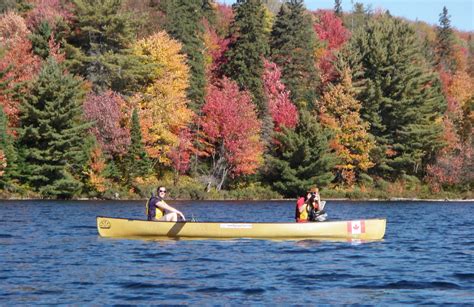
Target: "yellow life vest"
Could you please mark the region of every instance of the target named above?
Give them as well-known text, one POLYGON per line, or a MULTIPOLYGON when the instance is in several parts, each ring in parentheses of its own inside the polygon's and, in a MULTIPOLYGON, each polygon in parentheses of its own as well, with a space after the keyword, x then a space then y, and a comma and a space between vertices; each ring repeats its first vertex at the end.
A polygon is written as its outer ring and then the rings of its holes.
MULTIPOLYGON (((154 197, 151 198, 147 200, 145 207, 146 207, 146 213, 148 220, 157 219, 159 219, 164 216, 164 210, 158 207, 151 208, 149 207, 150 203, 150 202, 154 197), (155 210, 155 212, 152 211, 155 210)), ((157 202, 161 202, 164 200, 160 200, 157 202)))
MULTIPOLYGON (((158 207, 156 207, 155 218, 155 219, 159 219, 164 216, 164 210, 158 207)), ((159 202, 163 202, 161 201, 163 200, 159 201, 159 202)))
POLYGON ((302 220, 308 220, 308 215, 309 217, 308 210, 308 205, 305 203, 303 206, 304 210, 303 211, 299 213, 299 219, 302 220))

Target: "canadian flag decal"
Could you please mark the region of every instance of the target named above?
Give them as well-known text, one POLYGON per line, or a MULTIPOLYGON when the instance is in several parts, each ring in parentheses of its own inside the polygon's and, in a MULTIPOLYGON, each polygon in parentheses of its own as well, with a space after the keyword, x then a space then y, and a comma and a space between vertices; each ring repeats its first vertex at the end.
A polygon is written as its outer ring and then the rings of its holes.
POLYGON ((347 229, 348 233, 353 234, 360 234, 365 233, 365 221, 361 220, 363 221, 348 221, 347 224, 347 229))

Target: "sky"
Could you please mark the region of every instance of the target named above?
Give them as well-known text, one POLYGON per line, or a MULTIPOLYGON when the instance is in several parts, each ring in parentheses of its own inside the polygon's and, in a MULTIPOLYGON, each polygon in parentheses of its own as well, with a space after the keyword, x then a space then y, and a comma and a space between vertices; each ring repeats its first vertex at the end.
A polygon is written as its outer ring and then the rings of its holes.
MULTIPOLYGON (((439 25, 439 14, 443 11, 443 6, 447 7, 451 22, 451 26, 459 30, 466 31, 474 31, 474 0, 366 0, 342 0, 343 11, 350 12, 352 7, 352 3, 358 2, 363 3, 366 8, 370 4, 373 10, 381 8, 390 11, 391 15, 403 17, 413 21, 419 20, 434 25, 439 25)), ((311 10, 334 8, 334 0, 305 0, 304 2, 307 8, 311 10)), ((234 0, 221 0, 218 2, 230 4, 235 2, 234 0)))

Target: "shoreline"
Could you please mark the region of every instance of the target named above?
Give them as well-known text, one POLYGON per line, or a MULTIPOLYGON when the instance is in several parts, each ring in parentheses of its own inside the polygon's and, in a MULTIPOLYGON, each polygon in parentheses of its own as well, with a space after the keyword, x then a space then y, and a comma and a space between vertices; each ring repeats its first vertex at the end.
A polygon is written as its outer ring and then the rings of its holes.
MULTIPOLYGON (((337 198, 325 198, 322 200, 331 201, 363 202, 474 202, 474 199, 433 199, 411 198, 399 198, 379 199, 375 198, 363 199, 337 198)), ((197 201, 201 202, 210 201, 234 202, 238 201, 242 202, 247 201, 270 201, 274 202, 278 201, 285 202, 292 201, 296 201, 296 198, 292 199, 264 199, 266 200, 258 199, 210 199, 204 200, 182 199, 179 198, 175 199, 169 199, 169 201, 197 201)), ((148 199, 123 199, 119 198, 115 199, 82 198, 81 198, 75 199, 68 199, 63 201, 146 201, 148 199)), ((3 201, 22 201, 20 200, 29 201, 62 201, 64 200, 58 199, 52 199, 30 198, 0 198, 0 202, 3 201)))

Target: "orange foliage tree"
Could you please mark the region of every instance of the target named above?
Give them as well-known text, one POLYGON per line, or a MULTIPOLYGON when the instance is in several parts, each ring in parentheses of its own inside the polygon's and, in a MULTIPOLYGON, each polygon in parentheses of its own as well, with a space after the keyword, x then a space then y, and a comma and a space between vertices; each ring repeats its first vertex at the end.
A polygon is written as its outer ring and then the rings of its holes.
POLYGON ((89 169, 87 173, 90 187, 100 193, 104 193, 107 189, 106 185, 107 181, 103 174, 106 167, 106 162, 101 149, 99 145, 92 148, 90 158, 89 165, 89 169))
POLYGON ((335 150, 340 162, 336 167, 338 176, 345 185, 352 186, 361 172, 365 172, 374 165, 370 158, 369 152, 375 147, 375 143, 367 131, 370 124, 363 121, 360 116, 361 103, 354 98, 355 92, 352 83, 350 71, 346 68, 342 74, 342 80, 340 84, 330 86, 328 91, 322 97, 320 110, 322 123, 334 131, 334 137, 331 142, 331 147, 335 150))
POLYGON ((9 81, 6 90, 3 95, 0 95, 0 105, 3 107, 9 123, 9 127, 17 127, 19 118, 19 98, 16 96, 24 90, 19 87, 25 82, 31 80, 38 74, 41 64, 40 58, 32 53, 32 47, 31 43, 28 39, 29 32, 23 18, 15 13, 8 12, 0 17, 0 45, 3 49, 3 55, 0 51, 0 71, 7 70, 0 81, 9 81))
POLYGON ((188 101, 186 95, 186 91, 189 85, 189 69, 186 63, 186 56, 180 53, 182 46, 179 42, 171 38, 166 32, 162 31, 138 41, 133 47, 134 54, 145 57, 147 63, 155 65, 153 73, 153 82, 146 87, 143 92, 136 95, 133 100, 139 107, 143 140, 149 157, 156 159, 162 166, 169 166, 173 163, 169 156, 174 149, 180 146, 180 134, 192 121, 194 114, 188 107, 188 101))
POLYGON ((220 191, 227 176, 235 177, 240 175, 253 174, 262 163, 263 147, 260 138, 261 124, 258 119, 255 107, 251 100, 249 93, 245 91, 240 91, 238 85, 228 78, 224 78, 216 85, 209 85, 200 121, 202 128, 202 139, 209 145, 206 151, 212 163, 207 185, 208 190, 214 185, 220 191))

